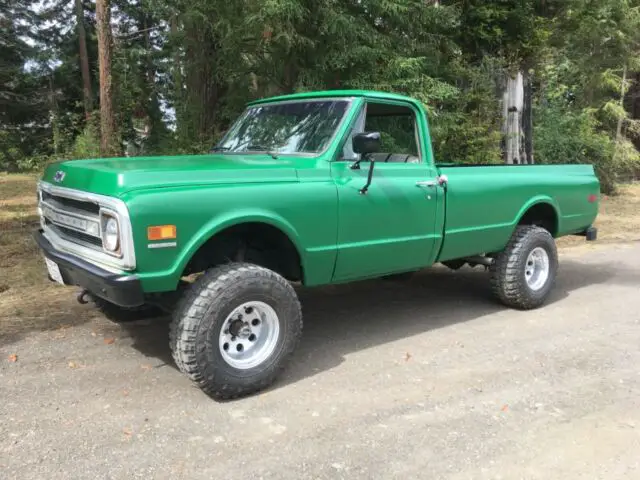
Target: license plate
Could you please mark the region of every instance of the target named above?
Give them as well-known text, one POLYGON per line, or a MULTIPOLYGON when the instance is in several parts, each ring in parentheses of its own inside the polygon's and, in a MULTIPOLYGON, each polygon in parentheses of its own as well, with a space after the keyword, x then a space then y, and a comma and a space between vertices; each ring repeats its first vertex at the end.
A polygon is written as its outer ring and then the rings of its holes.
POLYGON ((54 281, 60 284, 65 285, 59 268, 57 264, 45 256, 45 260, 47 267, 49 275, 54 281))

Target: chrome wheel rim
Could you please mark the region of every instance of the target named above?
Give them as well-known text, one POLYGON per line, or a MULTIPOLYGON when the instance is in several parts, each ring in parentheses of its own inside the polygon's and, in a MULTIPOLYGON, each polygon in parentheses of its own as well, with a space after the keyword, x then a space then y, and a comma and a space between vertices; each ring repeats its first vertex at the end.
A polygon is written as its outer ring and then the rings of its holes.
POLYGON ((275 349, 279 336, 280 327, 278 317, 274 309, 264 302, 255 301, 244 303, 232 311, 225 320, 221 329, 219 339, 219 348, 222 358, 232 367, 244 370, 256 367, 269 358, 275 349))
POLYGON ((543 288, 549 278, 550 264, 549 256, 545 249, 538 247, 530 252, 525 265, 525 279, 528 286, 532 291, 537 291, 543 288))

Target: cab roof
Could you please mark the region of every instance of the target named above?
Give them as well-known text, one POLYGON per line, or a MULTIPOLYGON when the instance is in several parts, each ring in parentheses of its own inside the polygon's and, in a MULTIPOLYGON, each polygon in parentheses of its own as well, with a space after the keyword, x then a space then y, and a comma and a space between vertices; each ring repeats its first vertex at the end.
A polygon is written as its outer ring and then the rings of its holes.
POLYGON ((311 91, 265 98, 256 100, 248 103, 248 105, 254 105, 279 101, 312 99, 314 98, 359 97, 363 97, 384 100, 399 100, 414 103, 418 103, 416 99, 403 95, 379 91, 365 90, 325 90, 321 91, 311 91))

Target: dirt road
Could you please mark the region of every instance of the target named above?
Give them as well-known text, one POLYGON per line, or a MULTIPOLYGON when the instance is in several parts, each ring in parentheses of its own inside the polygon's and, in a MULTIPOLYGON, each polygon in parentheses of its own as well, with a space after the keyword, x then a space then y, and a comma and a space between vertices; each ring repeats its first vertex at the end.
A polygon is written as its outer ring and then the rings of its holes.
MULTIPOLYGON (((8 479, 166 479, 314 478, 593 479, 640 478, 640 244, 574 248, 563 254, 558 284, 551 303, 540 311, 515 312, 494 304, 489 295, 486 273, 479 269, 454 272, 440 269, 422 274, 408 283, 370 282, 301 293, 305 315, 305 335, 293 365, 273 388, 259 395, 227 403, 213 402, 176 371, 169 360, 166 323, 138 323, 124 328, 85 313, 86 320, 68 319, 71 326, 2 337, 0 344, 0 478, 8 479)), ((74 294, 64 288, 59 295, 74 294)))

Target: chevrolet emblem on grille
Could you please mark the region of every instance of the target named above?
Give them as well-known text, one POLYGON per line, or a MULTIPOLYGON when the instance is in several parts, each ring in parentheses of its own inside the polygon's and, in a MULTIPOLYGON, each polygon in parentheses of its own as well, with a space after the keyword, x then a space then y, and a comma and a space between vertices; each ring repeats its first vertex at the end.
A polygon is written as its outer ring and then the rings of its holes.
POLYGON ((55 182, 60 183, 64 180, 65 176, 65 172, 60 170, 56 172, 53 179, 55 182))

